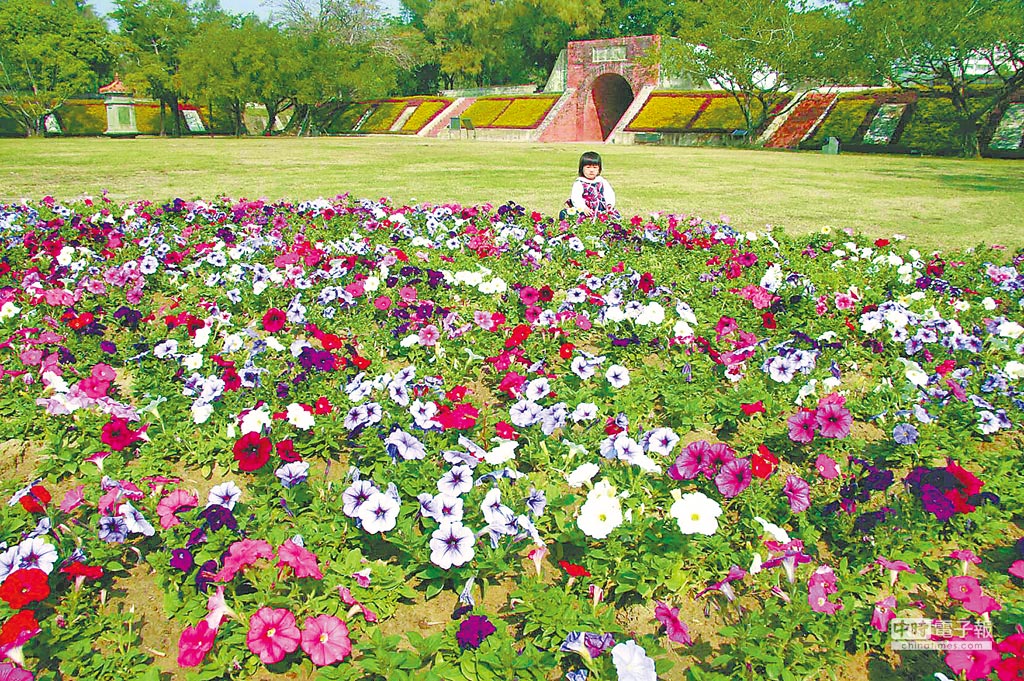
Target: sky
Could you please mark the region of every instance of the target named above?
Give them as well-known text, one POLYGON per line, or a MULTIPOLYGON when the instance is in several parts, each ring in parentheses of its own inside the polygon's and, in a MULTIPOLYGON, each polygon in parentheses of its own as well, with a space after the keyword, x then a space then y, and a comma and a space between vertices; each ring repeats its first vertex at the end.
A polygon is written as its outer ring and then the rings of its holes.
MULTIPOLYGON (((267 19, 270 13, 270 4, 264 0, 220 0, 220 5, 222 9, 231 14, 244 14, 253 13, 263 19, 267 19)), ((113 0, 88 0, 98 14, 107 15, 113 10, 113 0)), ((393 14, 398 14, 398 0, 380 0, 383 8, 393 14)))

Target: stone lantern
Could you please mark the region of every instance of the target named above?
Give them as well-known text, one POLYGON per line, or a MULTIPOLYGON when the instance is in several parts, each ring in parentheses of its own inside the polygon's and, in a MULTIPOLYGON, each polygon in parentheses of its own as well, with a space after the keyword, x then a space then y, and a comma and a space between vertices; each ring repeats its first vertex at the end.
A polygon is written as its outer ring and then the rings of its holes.
POLYGON ((99 92, 104 98, 107 116, 107 127, 105 135, 112 137, 133 137, 139 134, 136 124, 136 117, 134 107, 134 100, 130 93, 119 77, 115 77, 114 81, 100 88, 99 92))

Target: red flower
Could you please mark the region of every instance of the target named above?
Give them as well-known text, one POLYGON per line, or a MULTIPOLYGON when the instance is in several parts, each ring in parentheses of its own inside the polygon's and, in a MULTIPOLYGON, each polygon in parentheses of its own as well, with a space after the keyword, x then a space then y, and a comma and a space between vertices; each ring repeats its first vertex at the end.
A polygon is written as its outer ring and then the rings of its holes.
POLYGON ((356 366, 359 370, 364 370, 368 368, 371 364, 371 360, 362 357, 358 355, 353 355, 352 361, 356 366))
POLYGON ((320 397, 316 402, 314 408, 314 413, 318 415, 330 414, 333 410, 333 406, 330 402, 327 397, 320 397))
POLYGON ((576 346, 574 344, 566 342, 561 345, 559 350, 559 354, 562 359, 567 360, 571 359, 576 346))
POLYGON ((890 241, 888 239, 880 238, 873 243, 878 248, 883 248, 889 245, 890 241))
POLYGON ((241 386, 241 378, 237 371, 232 366, 225 369, 222 375, 222 379, 224 382, 224 389, 233 392, 238 390, 241 386))
POLYGON ((339 336, 329 333, 324 333, 320 339, 323 349, 328 350, 332 350, 340 348, 343 346, 343 341, 339 336))
POLYGON ((745 403, 741 404, 741 408, 744 414, 748 416, 751 416, 756 413, 765 413, 765 409, 762 401, 760 400, 754 403, 745 403))
POLYGON ((564 560, 560 560, 559 564, 566 572, 569 577, 574 578, 587 576, 591 576, 591 573, 582 566, 570 563, 564 560))
POLYGON ((301 457, 296 451, 292 440, 289 439, 278 442, 275 446, 277 454, 282 461, 291 462, 300 461, 301 457))
POLYGON ((638 283, 638 288, 645 293, 650 293, 654 286, 654 280, 653 275, 649 272, 642 273, 642 275, 638 283))
POLYGON ((28 610, 22 610, 6 621, 0 628, 0 654, 5 654, 12 649, 21 647, 29 640, 41 631, 33 612, 28 610))
POLYGON ((270 333, 274 333, 281 330, 284 326, 287 320, 285 312, 276 308, 271 308, 263 316, 262 321, 264 330, 270 333))
POLYGON ((956 360, 945 360, 936 366, 935 369, 936 373, 943 376, 950 372, 956 368, 956 360))
POLYGON ((770 477, 777 467, 779 460, 764 444, 758 445, 758 452, 752 456, 752 475, 760 479, 766 479, 770 477))
POLYGON ((509 440, 514 440, 518 439, 519 435, 514 429, 512 425, 502 420, 495 425, 495 430, 498 437, 509 440))
POLYGON ((447 400, 454 403, 462 401, 466 395, 467 389, 465 386, 459 385, 445 392, 447 400))
POLYGON ((68 575, 70 577, 81 577, 94 580, 102 578, 104 572, 102 566, 89 566, 79 561, 75 561, 70 563, 58 572, 68 575))
POLYGON ((19 610, 30 603, 46 599, 50 593, 47 574, 43 570, 36 568, 19 569, 9 574, 0 587, 0 598, 6 602, 15 610, 19 610))
POLYGON ((18 500, 24 509, 32 513, 45 513, 45 507, 51 500, 51 495, 42 485, 32 485, 29 489, 27 494, 22 495, 18 500))
POLYGON ((777 328, 776 321, 774 315, 770 312, 765 312, 762 316, 762 324, 765 329, 772 330, 777 328))
POLYGON ((271 440, 262 436, 257 432, 248 433, 237 440, 233 448, 234 457, 239 463, 239 469, 248 472, 257 470, 265 465, 269 459, 272 444, 271 440))
POLYGON ((508 348, 516 347, 522 344, 532 333, 532 329, 527 325, 521 324, 514 327, 510 336, 505 342, 505 347, 508 348))

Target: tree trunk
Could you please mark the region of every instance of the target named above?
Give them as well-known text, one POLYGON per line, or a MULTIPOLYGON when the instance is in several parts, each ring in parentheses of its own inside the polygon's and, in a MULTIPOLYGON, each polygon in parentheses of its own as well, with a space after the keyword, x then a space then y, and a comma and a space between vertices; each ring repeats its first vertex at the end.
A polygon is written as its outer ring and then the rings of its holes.
POLYGON ((161 96, 160 101, 159 128, 159 136, 162 137, 166 136, 165 118, 165 114, 166 104, 165 99, 161 96))
POLYGON ((169 96, 169 106, 173 120, 173 130, 172 137, 182 137, 181 122, 181 116, 179 110, 178 97, 173 94, 169 96))
POLYGON ((268 118, 267 123, 263 132, 263 136, 269 136, 272 134, 278 111, 278 102, 263 102, 266 109, 268 118))
POLYGON ((951 102, 958 118, 957 131, 957 136, 960 146, 960 156, 966 158, 980 158, 980 144, 979 139, 980 129, 975 115, 971 113, 966 85, 955 84, 951 89, 951 102))

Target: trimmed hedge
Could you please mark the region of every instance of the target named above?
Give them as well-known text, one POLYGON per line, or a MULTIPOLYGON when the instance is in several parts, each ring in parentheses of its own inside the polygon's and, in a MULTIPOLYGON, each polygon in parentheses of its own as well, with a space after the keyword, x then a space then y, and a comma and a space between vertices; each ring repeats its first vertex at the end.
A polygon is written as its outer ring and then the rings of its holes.
POLYGON ((656 131, 677 132, 686 130, 691 122, 707 103, 710 97, 709 93, 681 93, 653 92, 638 114, 625 129, 629 131, 650 132, 656 131))
POLYGON ((106 106, 103 100, 90 99, 86 100, 67 100, 56 111, 63 135, 101 135, 105 133, 107 128, 107 117, 106 106))
POLYGON ((496 119, 507 109, 513 100, 507 97, 505 98, 480 98, 475 100, 461 115, 461 117, 470 119, 473 123, 475 127, 491 127, 496 119))
POLYGON ((729 131, 746 128, 747 124, 742 111, 733 97, 729 96, 716 96, 711 98, 707 105, 696 119, 690 126, 690 130, 711 131, 729 131))
POLYGON ((335 112, 334 116, 326 127, 326 131, 331 134, 335 134, 351 132, 360 119, 372 106, 370 103, 356 102, 352 102, 343 105, 335 112))
MULTIPOLYGON (((513 99, 509 105, 500 115, 495 118, 490 127, 501 128, 530 129, 538 126, 560 96, 556 95, 541 95, 543 96, 520 97, 513 99)), ((470 119, 477 125, 472 116, 466 116, 470 119)))

